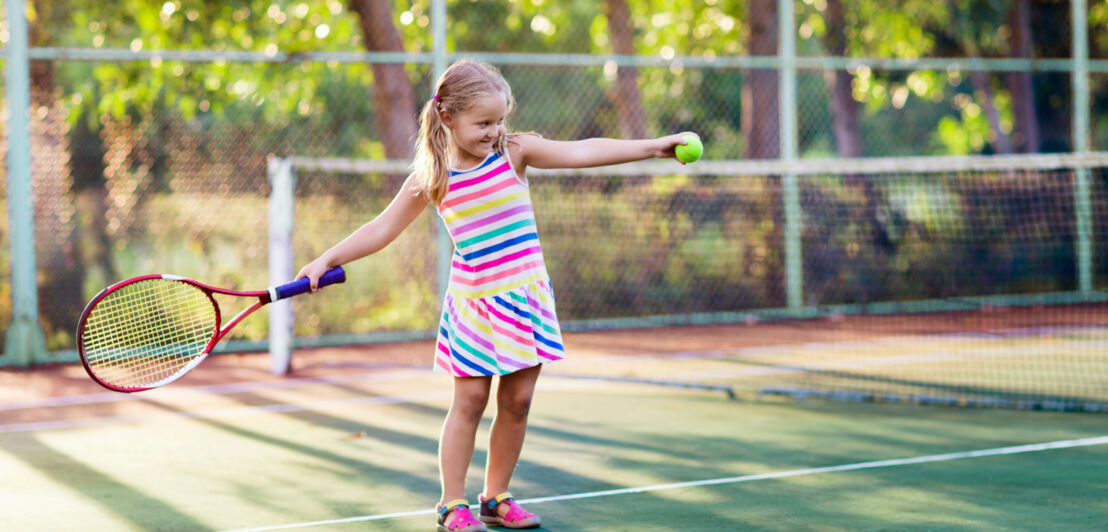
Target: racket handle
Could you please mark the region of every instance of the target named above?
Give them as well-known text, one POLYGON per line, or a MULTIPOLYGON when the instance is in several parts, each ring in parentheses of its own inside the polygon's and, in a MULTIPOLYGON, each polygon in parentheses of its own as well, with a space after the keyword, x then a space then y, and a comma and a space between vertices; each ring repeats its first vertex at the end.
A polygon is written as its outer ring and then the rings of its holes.
MULTIPOLYGON (((303 278, 298 280, 271 288, 270 291, 271 301, 275 301, 288 298, 297 295, 311 291, 309 278, 303 278)), ((320 277, 318 284, 319 288, 333 284, 341 283, 345 282, 346 278, 345 272, 341 266, 330 270, 320 277)))

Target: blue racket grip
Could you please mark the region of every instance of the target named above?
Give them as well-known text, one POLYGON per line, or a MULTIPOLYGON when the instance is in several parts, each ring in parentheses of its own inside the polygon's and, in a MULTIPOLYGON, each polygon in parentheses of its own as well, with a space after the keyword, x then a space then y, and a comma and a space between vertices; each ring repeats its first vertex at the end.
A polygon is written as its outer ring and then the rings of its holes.
MULTIPOLYGON (((271 301, 275 301, 288 298, 297 295, 311 291, 310 282, 309 278, 303 278, 298 280, 271 288, 270 293, 271 301)), ((341 266, 330 270, 320 277, 318 284, 318 288, 334 284, 345 282, 346 278, 345 272, 341 266)))

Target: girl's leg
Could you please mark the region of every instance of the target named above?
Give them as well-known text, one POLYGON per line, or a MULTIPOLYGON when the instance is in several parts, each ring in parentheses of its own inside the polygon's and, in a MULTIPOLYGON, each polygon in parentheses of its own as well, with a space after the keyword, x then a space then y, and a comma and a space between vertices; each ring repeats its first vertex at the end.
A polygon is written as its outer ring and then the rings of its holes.
MULTIPOLYGON (((541 364, 500 377, 497 394, 497 412, 491 427, 484 493, 487 499, 508 491, 508 486, 518 461, 526 430, 528 415, 537 379, 541 369, 541 364)), ((507 511, 507 506, 503 505, 503 511, 507 511)))
POLYGON ((456 499, 465 499, 465 476, 473 454, 477 427, 487 404, 490 391, 491 377, 455 377, 452 403, 443 426, 440 439, 439 454, 443 503, 456 499))

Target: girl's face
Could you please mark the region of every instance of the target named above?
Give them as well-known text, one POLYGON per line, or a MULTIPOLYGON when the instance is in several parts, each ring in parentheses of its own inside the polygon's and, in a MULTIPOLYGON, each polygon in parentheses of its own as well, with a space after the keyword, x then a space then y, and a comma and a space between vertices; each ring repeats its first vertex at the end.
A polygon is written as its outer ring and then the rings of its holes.
POLYGON ((505 96, 500 91, 476 100, 470 108, 454 115, 443 110, 441 116, 444 124, 451 132, 450 136, 454 149, 454 160, 450 163, 457 168, 468 168, 481 163, 490 153, 494 144, 505 132, 504 124, 507 104, 505 96))

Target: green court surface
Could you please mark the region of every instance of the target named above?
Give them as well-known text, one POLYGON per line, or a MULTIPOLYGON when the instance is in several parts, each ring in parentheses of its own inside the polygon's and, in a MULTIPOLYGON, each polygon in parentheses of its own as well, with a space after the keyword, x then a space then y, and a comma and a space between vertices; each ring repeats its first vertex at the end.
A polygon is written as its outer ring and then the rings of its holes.
MULTIPOLYGON (((513 486, 515 496, 544 518, 544 531, 664 530, 1108 530, 1108 417, 1102 414, 979 409, 807 400, 731 400, 721 393, 567 378, 550 375, 540 377, 527 440, 513 486)), ((133 395, 94 393, 0 404, 0 506, 4 506, 3 531, 98 531, 291 529, 315 531, 435 530, 431 508, 438 498, 437 434, 449 402, 449 382, 422 369, 359 370, 308 379, 269 380, 208 387, 185 381, 171 387, 133 395)), ((480 431, 468 492, 477 498, 492 408, 480 431)))

